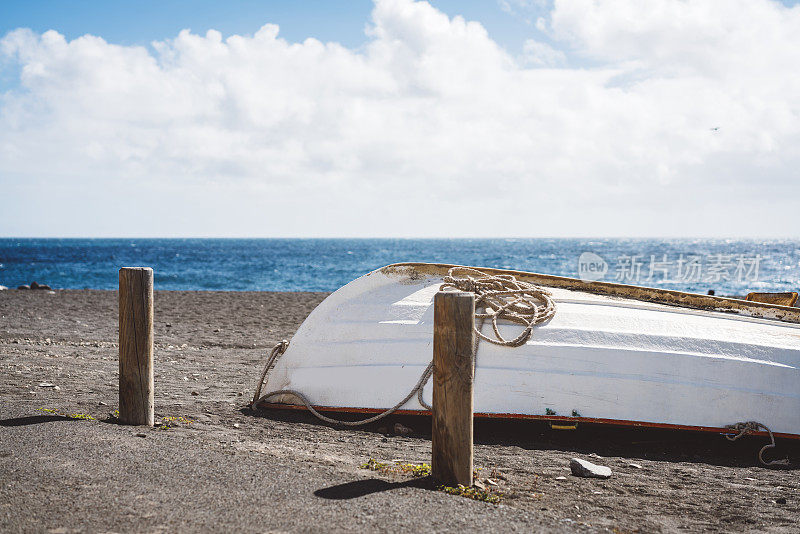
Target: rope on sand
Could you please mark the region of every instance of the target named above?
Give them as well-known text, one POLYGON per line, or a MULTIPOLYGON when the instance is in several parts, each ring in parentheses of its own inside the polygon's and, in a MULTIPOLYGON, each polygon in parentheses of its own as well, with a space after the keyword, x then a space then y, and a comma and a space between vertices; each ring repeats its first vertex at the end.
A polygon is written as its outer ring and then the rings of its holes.
MULTIPOLYGON (((475 269, 460 267, 450 268, 439 290, 457 290, 475 293, 476 317, 479 324, 473 327, 477 335, 475 353, 480 339, 502 346, 515 347, 521 346, 531 337, 534 326, 552 318, 555 313, 555 304, 549 292, 542 288, 516 279, 513 275, 491 275, 475 269), (514 339, 508 340, 501 335, 498 325, 499 318, 525 326, 523 332, 514 339), (488 337, 480 331, 486 319, 491 319, 495 338, 488 337)), ((428 410, 433 409, 423 398, 423 389, 433 373, 433 361, 430 362, 416 384, 404 398, 392 407, 374 416, 358 421, 346 421, 330 418, 317 411, 307 397, 300 391, 288 389, 274 391, 261 395, 261 390, 269 373, 290 344, 284 340, 273 347, 269 355, 251 403, 251 408, 270 398, 282 395, 292 396, 300 400, 313 415, 325 422, 347 426, 359 426, 377 421, 397 411, 415 395, 422 406, 428 410)))
POLYGON ((756 421, 749 421, 747 422, 738 422, 732 425, 726 425, 726 428, 736 431, 735 435, 724 435, 730 441, 735 441, 744 436, 758 431, 762 429, 768 432, 771 442, 760 449, 758 454, 758 458, 761 463, 766 466, 789 465, 789 459, 787 458, 766 462, 763 457, 765 450, 776 447, 775 439, 771 430, 765 425, 756 421))

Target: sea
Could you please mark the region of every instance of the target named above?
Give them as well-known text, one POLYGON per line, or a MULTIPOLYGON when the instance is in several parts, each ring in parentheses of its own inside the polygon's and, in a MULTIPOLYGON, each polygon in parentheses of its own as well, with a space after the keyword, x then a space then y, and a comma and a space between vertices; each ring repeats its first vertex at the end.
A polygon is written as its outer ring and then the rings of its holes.
POLYGON ((744 295, 751 291, 800 291, 800 240, 674 239, 501 239, 222 239, 202 238, 180 239, 78 239, 0 238, 0 285, 12 288, 35 281, 55 288, 112 290, 118 288, 118 268, 125 266, 145 266, 154 268, 156 290, 295 291, 331 291, 377 268, 397 262, 433 262, 509 269, 703 293, 713 290, 720 295, 744 295))

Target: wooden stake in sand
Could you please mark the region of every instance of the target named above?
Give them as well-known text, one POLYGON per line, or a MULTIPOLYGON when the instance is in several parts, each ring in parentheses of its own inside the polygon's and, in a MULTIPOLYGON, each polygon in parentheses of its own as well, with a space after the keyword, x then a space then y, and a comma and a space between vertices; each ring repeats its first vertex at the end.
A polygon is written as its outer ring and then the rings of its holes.
POLYGON ((466 486, 472 486, 473 464, 473 397, 474 361, 474 321, 475 301, 474 294, 465 292, 439 292, 434 297, 433 374, 432 476, 446 485, 454 486, 460 484, 466 486))
POLYGON ((152 268, 136 267, 126 267, 119 270, 119 418, 124 424, 153 426, 154 422, 153 327, 153 272, 152 268))

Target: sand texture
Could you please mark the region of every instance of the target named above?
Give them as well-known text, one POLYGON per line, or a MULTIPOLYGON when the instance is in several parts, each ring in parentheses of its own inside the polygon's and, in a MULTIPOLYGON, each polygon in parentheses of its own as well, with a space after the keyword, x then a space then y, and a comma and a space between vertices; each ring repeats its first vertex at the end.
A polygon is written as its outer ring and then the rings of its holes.
POLYGON ((0 532, 296 532, 347 531, 694 532, 709 531, 800 532, 800 456, 796 442, 779 441, 780 454, 793 460, 788 470, 758 467, 755 455, 764 438, 745 438, 733 444, 716 435, 583 426, 575 431, 557 431, 540 422, 476 422, 475 464, 503 496, 498 506, 438 491, 429 479, 361 469, 367 460, 430 462, 430 418, 396 418, 357 431, 321 424, 304 412, 250 411, 247 406, 269 346, 290 336, 326 294, 246 292, 155 292, 155 419, 176 418, 171 429, 122 426, 109 417, 118 401, 117 294, 111 291, 67 290, 54 292, 6 290, 0 298, 0 532), (569 464, 573 456, 612 468, 609 480, 572 477, 569 464), (393 435, 396 422, 413 430, 409 436, 393 435), (86 414, 94 420, 65 418, 69 414, 86 414))

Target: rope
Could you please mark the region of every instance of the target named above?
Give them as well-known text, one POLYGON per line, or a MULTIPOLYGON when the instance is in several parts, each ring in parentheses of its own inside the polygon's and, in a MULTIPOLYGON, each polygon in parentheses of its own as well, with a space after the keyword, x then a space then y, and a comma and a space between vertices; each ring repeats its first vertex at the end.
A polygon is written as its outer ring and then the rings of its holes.
POLYGON ((283 340, 274 346, 269 355, 262 374, 257 386, 252 403, 253 406, 258 402, 261 390, 264 384, 265 379, 269 372, 277 362, 278 358, 286 351, 289 345, 289 340, 283 340))
POLYGON ((759 450, 758 457, 759 461, 765 466, 782 465, 788 465, 790 461, 786 458, 766 462, 763 457, 765 450, 776 447, 774 436, 771 430, 765 425, 756 421, 751 421, 747 422, 739 422, 732 425, 726 425, 726 428, 736 431, 736 435, 724 435, 730 441, 735 441, 744 436, 758 431, 762 429, 768 432, 771 443, 764 446, 759 450))
POLYGON ((347 421, 334 419, 326 416, 317 411, 306 396, 300 391, 288 389, 275 391, 268 393, 254 401, 251 405, 254 407, 259 403, 274 396, 283 395, 290 395, 300 400, 312 414, 321 420, 329 423, 347 426, 356 426, 365 425, 379 420, 395 412, 407 402, 416 394, 417 394, 421 404, 429 410, 432 408, 422 400, 422 389, 432 373, 432 361, 427 367, 413 389, 402 400, 392 407, 374 416, 362 420, 354 421, 347 421))
POLYGON ((445 277, 441 290, 452 289, 475 293, 476 319, 490 319, 495 337, 486 336, 475 326, 475 332, 479 338, 497 345, 517 347, 526 343, 531 336, 533 328, 538 324, 548 321, 555 315, 556 307, 550 292, 536 285, 518 280, 512 275, 491 275, 475 269, 464 267, 455 267, 450 269, 445 277), (516 338, 508 340, 503 337, 498 327, 498 319, 503 319, 526 327, 516 338), (456 276, 459 271, 463 276, 456 276), (483 312, 476 311, 483 308, 483 312))
MULTIPOLYGON (((531 337, 534 326, 550 319, 555 313, 555 305, 549 292, 535 285, 520 281, 511 275, 490 275, 474 269, 463 267, 456 267, 449 270, 439 290, 453 289, 475 293, 476 312, 475 317, 477 325, 473 326, 477 335, 474 348, 474 364, 477 368, 477 352, 480 339, 499 345, 513 347, 521 346, 531 337), (525 326, 523 333, 511 340, 507 340, 501 335, 497 322, 499 318, 525 326), (488 337, 481 332, 486 319, 491 319, 495 338, 488 337), (459 277, 454 274, 462 270, 466 276, 459 277)), ((423 390, 433 373, 433 361, 430 362, 411 391, 399 402, 392 407, 374 416, 359 421, 346 421, 330 418, 317 411, 307 397, 300 391, 289 389, 280 390, 261 395, 261 390, 268 374, 288 347, 289 342, 284 340, 274 346, 269 355, 254 395, 251 408, 272 397, 283 395, 289 395, 299 399, 313 415, 325 422, 347 426, 359 426, 377 421, 397 411, 415 395, 421 406, 430 411, 432 407, 423 398, 423 390)))

